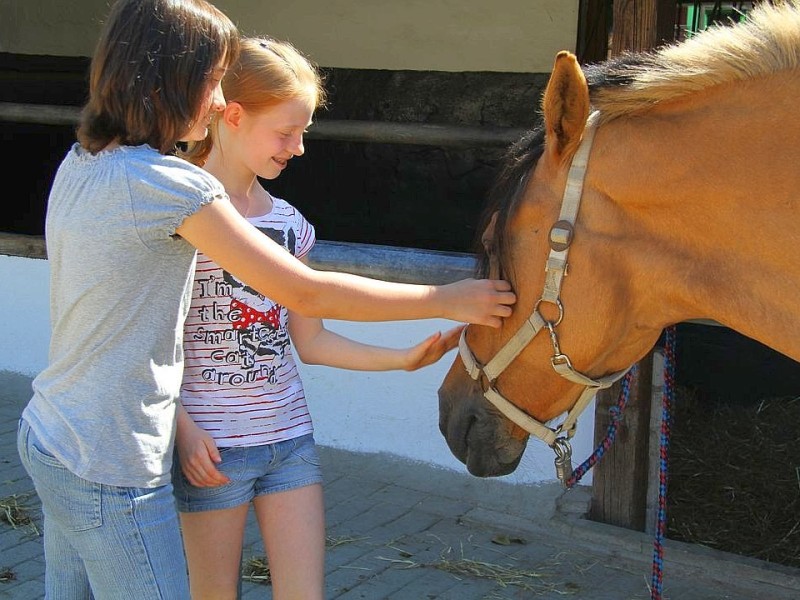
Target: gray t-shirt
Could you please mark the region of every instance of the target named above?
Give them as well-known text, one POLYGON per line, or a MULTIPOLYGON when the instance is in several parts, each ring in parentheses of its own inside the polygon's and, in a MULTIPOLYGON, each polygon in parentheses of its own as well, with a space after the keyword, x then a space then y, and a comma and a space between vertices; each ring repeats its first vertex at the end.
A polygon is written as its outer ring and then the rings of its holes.
POLYGON ((149 146, 125 146, 91 155, 75 144, 59 166, 47 204, 46 237, 50 274, 51 336, 48 366, 33 380, 33 396, 23 413, 44 448, 82 478, 115 486, 154 487, 169 482, 175 429, 175 412, 183 371, 182 327, 190 304, 196 249, 174 233, 183 220, 214 199, 226 196, 223 186, 211 175, 179 158, 162 155, 149 146))

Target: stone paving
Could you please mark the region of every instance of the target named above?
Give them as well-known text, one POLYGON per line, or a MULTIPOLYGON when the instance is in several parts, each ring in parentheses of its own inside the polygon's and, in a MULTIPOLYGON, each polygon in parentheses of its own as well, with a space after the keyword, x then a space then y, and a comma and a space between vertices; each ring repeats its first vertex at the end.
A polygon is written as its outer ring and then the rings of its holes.
MULTIPOLYGON (((588 521, 585 517, 590 493, 585 486, 564 493, 557 484, 511 485, 500 480, 484 479, 380 454, 362 454, 322 447, 328 538, 326 569, 326 598, 342 600, 499 600, 572 598, 578 600, 646 600, 651 598, 652 538, 644 534, 588 521)), ((30 392, 30 378, 0 371, 0 599, 37 600, 43 598, 44 565, 38 500, 17 456, 15 440, 17 418, 30 392), (33 521, 11 525, 6 508, 17 503, 33 521)), ((795 600, 800 598, 800 571, 691 545, 666 540, 662 600, 795 600)), ((244 561, 265 558, 252 510, 246 536, 244 561)), ((247 578, 242 584, 242 600, 272 599, 270 586, 247 578)), ((12 510, 12 521, 20 520, 12 510)))

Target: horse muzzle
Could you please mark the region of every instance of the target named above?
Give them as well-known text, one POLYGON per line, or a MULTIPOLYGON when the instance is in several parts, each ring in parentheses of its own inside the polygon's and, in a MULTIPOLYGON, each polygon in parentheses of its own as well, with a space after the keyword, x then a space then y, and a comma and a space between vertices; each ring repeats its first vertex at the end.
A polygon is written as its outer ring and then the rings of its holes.
POLYGON ((465 376, 462 368, 457 375, 450 373, 439 390, 439 429, 446 441, 450 450, 457 459, 465 464, 470 474, 480 477, 489 477, 507 475, 517 468, 527 444, 527 437, 520 440, 510 436, 508 431, 509 421, 484 398, 480 386, 465 376))

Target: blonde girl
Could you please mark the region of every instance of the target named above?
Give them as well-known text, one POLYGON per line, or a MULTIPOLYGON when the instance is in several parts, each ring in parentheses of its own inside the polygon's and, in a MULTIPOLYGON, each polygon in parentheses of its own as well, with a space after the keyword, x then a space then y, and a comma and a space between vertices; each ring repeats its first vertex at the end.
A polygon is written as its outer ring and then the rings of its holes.
MULTIPOLYGON (((319 318, 302 315, 253 290, 200 253, 191 307, 186 323, 186 365, 182 390, 183 411, 179 420, 174 480, 189 568, 193 599, 236 599, 245 524, 249 506, 253 504, 269 560, 274 599, 323 599, 325 525, 321 470, 313 436, 313 427, 292 349, 304 362, 358 370, 416 369, 435 362, 456 343, 461 327, 433 335, 410 349, 393 349, 366 345, 330 332, 319 318)), ((227 104, 212 126, 212 136, 193 146, 186 156, 222 180, 235 208, 256 229, 280 243, 291 254, 305 262, 315 240, 314 228, 291 204, 268 193, 258 179, 273 180, 289 167, 291 159, 304 153, 303 134, 326 96, 317 69, 289 43, 263 38, 243 39, 241 55, 222 82, 227 104)))

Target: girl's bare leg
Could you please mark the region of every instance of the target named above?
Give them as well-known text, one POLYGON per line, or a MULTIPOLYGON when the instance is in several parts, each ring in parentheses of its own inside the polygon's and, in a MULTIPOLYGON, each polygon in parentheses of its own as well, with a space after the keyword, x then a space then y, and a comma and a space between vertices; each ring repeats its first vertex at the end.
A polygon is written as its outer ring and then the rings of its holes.
POLYGON ((192 600, 236 600, 240 575, 240 565, 244 532, 249 503, 235 508, 211 511, 180 513, 184 544, 188 565, 192 600))
POLYGON ((274 600, 324 600, 325 522, 323 493, 322 484, 315 484, 287 491, 257 496, 254 501, 255 510, 268 558, 272 583, 274 600))

